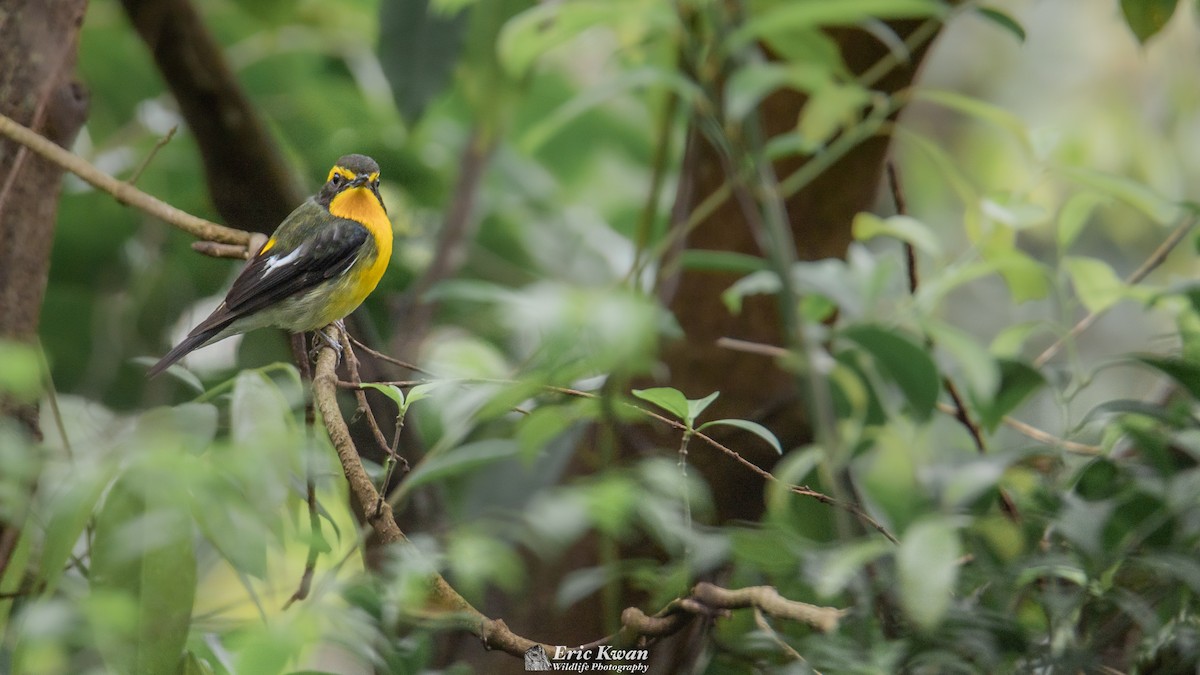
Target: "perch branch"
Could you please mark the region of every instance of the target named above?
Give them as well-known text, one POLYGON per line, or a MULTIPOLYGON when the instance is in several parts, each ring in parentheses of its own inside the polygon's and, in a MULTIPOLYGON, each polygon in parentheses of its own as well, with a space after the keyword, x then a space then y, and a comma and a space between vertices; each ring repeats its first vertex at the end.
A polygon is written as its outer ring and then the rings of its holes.
POLYGON ((230 228, 189 214, 101 171, 86 161, 10 118, 0 114, 0 134, 28 148, 37 154, 79 177, 96 188, 108 193, 120 202, 134 207, 188 233, 197 238, 222 244, 246 246, 250 240, 250 233, 230 228))

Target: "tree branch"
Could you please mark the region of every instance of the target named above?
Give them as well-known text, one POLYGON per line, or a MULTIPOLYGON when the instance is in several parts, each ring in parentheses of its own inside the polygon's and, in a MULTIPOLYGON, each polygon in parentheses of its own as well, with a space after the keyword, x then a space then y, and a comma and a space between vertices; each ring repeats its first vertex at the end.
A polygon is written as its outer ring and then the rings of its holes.
POLYGON ((96 188, 108 193, 120 202, 138 209, 202 240, 245 247, 249 244, 251 237, 249 232, 226 227, 187 213, 101 171, 82 158, 68 151, 5 115, 0 114, 0 134, 27 147, 37 154, 79 177, 96 188))
MULTIPOLYGON (((1169 253, 1177 247, 1200 220, 1200 215, 1195 207, 1187 206, 1188 212, 1180 218, 1175 227, 1167 237, 1148 257, 1141 265, 1123 280, 1124 285, 1133 286, 1145 279, 1150 273, 1164 262, 1169 253)), ((1040 368, 1056 355, 1067 342, 1076 338, 1094 324, 1108 309, 1104 308, 1087 314, 1070 329, 1067 334, 1057 340, 1043 351, 1033 362, 1034 367, 1040 368)))

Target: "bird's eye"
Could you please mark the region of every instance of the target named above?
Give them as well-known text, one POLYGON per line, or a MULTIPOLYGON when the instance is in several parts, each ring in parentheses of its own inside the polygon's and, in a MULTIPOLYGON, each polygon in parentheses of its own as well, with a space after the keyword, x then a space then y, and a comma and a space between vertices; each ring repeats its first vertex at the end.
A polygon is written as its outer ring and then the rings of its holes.
POLYGON ((339 186, 343 182, 344 178, 341 174, 336 173, 331 177, 330 182, 335 186, 339 186))
POLYGON ((373 188, 378 189, 380 183, 379 179, 374 179, 371 184, 373 188))

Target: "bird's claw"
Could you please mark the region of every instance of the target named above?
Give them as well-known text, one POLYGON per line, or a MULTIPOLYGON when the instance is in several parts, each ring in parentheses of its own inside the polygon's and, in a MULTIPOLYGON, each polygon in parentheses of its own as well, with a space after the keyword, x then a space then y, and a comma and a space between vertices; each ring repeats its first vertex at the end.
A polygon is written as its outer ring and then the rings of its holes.
MULTIPOLYGON (((343 346, 340 340, 329 335, 324 328, 314 332, 311 356, 315 361, 322 347, 327 346, 334 350, 337 356, 337 360, 340 361, 343 353, 343 346)), ((344 333, 345 329, 342 321, 338 321, 333 324, 337 329, 337 333, 339 336, 344 333)))

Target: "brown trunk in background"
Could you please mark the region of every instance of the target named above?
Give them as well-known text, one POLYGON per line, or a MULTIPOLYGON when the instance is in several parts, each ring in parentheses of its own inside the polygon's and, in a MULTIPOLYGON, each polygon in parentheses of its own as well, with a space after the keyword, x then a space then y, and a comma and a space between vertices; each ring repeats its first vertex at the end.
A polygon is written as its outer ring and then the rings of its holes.
MULTIPOLYGON (((0 0, 0 112, 63 146, 70 145, 87 116, 87 98, 84 88, 73 80, 80 28, 87 5, 86 0, 0 0)), ((52 243, 63 174, 62 170, 11 141, 0 140, 0 339, 35 344, 43 298, 47 284, 52 243)), ((0 395, 0 418, 14 418, 33 439, 42 440, 36 403, 10 401, 0 395)), ((0 576, 7 568, 20 533, 20 523, 0 523, 0 576)))
POLYGON ((219 43, 215 40, 192 4, 186 0, 122 0, 122 5, 138 33, 148 47, 163 78, 175 98, 201 153, 208 187, 216 210, 227 226, 268 234, 307 197, 301 183, 294 175, 257 109, 245 94, 229 66, 219 43))
MULTIPOLYGON (((86 118, 87 100, 83 87, 73 80, 80 28, 86 8, 86 0, 0 0, 0 111, 60 145, 69 146, 86 118)), ((63 171, 12 141, 0 140, 0 339, 35 343, 41 307, 48 279, 49 262, 63 171)), ((7 416, 15 416, 30 433, 39 438, 36 406, 0 402, 0 412, 7 416)))
MULTIPOLYGON (((780 369, 772 358, 719 348, 716 342, 721 336, 780 346, 785 344, 775 296, 747 297, 740 314, 731 315, 719 298, 739 277, 736 273, 685 270, 663 285, 671 291, 667 302, 686 336, 664 347, 663 359, 669 370, 668 384, 694 399, 718 390, 722 393, 706 414, 706 419, 737 418, 759 421, 776 433, 786 451, 810 440, 805 406, 798 396, 795 374, 780 369)), ((875 136, 855 148, 785 203, 800 260, 843 257, 851 240, 851 223, 855 213, 872 209, 888 153, 889 137, 875 136)), ((756 519, 762 508, 762 481, 724 455, 706 450, 690 453, 689 460, 707 477, 721 519, 756 519)), ((758 256, 763 255, 738 203, 730 198, 696 227, 685 244, 688 249, 729 251, 758 256)), ((716 150, 698 134, 692 134, 680 183, 692 187, 678 196, 675 212, 686 214, 724 183, 726 176, 716 150)), ((829 31, 839 44, 846 63, 856 74, 864 71, 888 54, 885 47, 874 37, 855 28, 829 31)), ((760 108, 763 131, 767 138, 794 129, 807 98, 790 90, 767 97, 760 108)), ((914 52, 911 64, 899 66, 876 84, 875 89, 891 94, 910 86, 926 50, 924 46, 914 52)), ((734 444, 747 458, 764 467, 778 459, 772 450, 754 441, 734 444)), ((803 165, 804 158, 794 157, 776 163, 776 174, 783 178, 803 165)), ((919 22, 893 22, 892 27, 902 38, 910 34, 919 22)))

